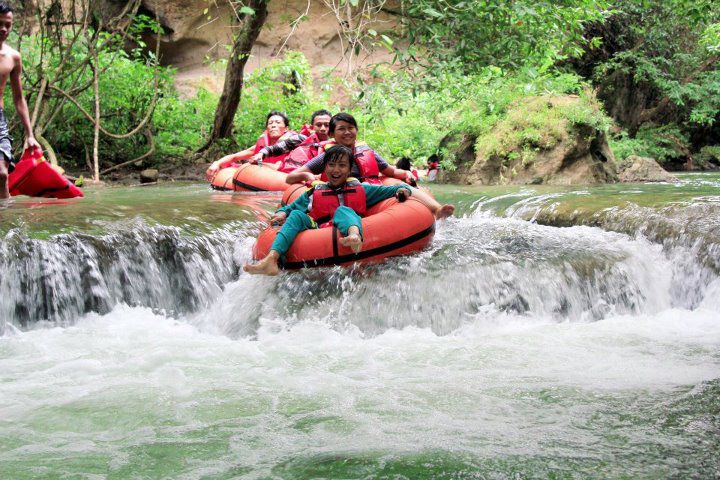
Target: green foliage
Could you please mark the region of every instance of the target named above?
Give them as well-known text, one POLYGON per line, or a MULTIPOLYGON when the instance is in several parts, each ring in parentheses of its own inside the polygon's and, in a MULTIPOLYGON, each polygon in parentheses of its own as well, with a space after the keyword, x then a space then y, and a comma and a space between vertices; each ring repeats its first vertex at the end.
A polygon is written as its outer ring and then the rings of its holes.
MULTIPOLYGON (((146 54, 140 47, 128 52, 115 48, 105 48, 98 51, 99 85, 101 101, 101 123, 106 130, 120 134, 130 131, 139 123, 152 103, 153 95, 154 71, 152 54, 146 54)), ((50 123, 43 125, 43 134, 53 147, 63 163, 71 168, 84 168, 87 156, 92 151, 93 137, 93 124, 76 106, 53 91, 52 101, 47 101, 44 112, 50 112, 62 100, 62 104, 50 123)), ((65 52, 66 64, 77 65, 70 75, 51 79, 54 86, 67 91, 77 90, 73 96, 83 109, 92 116, 94 111, 94 99, 91 69, 83 65, 91 54, 87 44, 82 42, 76 42, 71 51, 65 52)), ((23 37, 22 50, 25 68, 23 82, 26 86, 39 84, 40 77, 50 75, 63 63, 58 50, 47 48, 48 38, 37 35, 23 37)), ((117 141, 101 134, 99 149, 103 167, 142 155, 148 148, 147 138, 141 134, 129 139, 117 141)), ((158 69, 158 86, 161 93, 170 91, 173 73, 171 69, 158 69)), ((100 34, 97 40, 98 46, 105 42, 111 43, 116 40, 109 34, 100 34)), ((35 98, 30 96, 30 108, 34 107, 35 98)), ((154 24, 145 21, 144 28, 154 24)))
POLYGON ((666 165, 671 162, 683 159, 689 147, 689 143, 684 133, 676 125, 667 125, 659 127, 643 126, 633 139, 624 130, 620 135, 609 138, 609 144, 618 162, 624 161, 627 157, 634 155, 653 158, 662 165, 666 165))
MULTIPOLYGON (((308 122, 313 111, 326 107, 325 96, 314 92, 310 74, 310 67, 304 56, 297 52, 289 52, 282 58, 269 63, 264 67, 257 69, 247 76, 240 104, 235 117, 235 140, 240 148, 246 148, 253 145, 265 129, 265 120, 269 111, 278 110, 287 114, 291 123, 291 128, 299 130, 303 123, 308 122)), ((200 88, 195 97, 188 99, 181 99, 176 92, 168 92, 157 106, 154 118, 157 133, 159 159, 169 156, 181 157, 189 154, 198 149, 208 137, 212 125, 219 96, 200 88)))
POLYGON ((264 131, 266 116, 270 110, 280 110, 289 116, 291 129, 299 130, 304 123, 308 123, 313 111, 328 107, 326 94, 316 93, 313 88, 310 65, 304 55, 298 52, 289 52, 281 59, 275 60, 256 70, 247 76, 240 104, 235 116, 235 135, 237 143, 243 148, 254 145, 258 137, 264 131))
POLYGON ((695 158, 696 163, 698 167, 706 169, 711 168, 718 168, 720 165, 720 145, 710 145, 703 147, 695 158))
POLYGON ((609 5, 610 1, 572 0, 557 1, 517 0, 510 2, 490 2, 483 0, 415 0, 402 2, 404 27, 403 32, 409 48, 396 50, 397 59, 414 64, 418 58, 431 58, 426 66, 432 71, 449 68, 470 72, 478 71, 488 64, 515 69, 525 66, 533 66, 545 70, 558 60, 582 53, 582 49, 588 42, 583 36, 583 25, 602 19, 609 5))
MULTIPOLYGON (((498 67, 488 67, 477 73, 468 75, 448 71, 425 79, 425 83, 420 83, 409 75, 376 70, 377 83, 365 86, 355 110, 365 141, 391 160, 404 156, 412 158, 417 166, 422 165, 431 154, 441 153, 439 146, 443 139, 463 135, 479 136, 490 133, 513 106, 524 98, 552 94, 580 94, 584 98, 585 83, 577 75, 559 72, 540 75, 533 69, 511 76, 498 67)), ((585 122, 603 130, 607 128, 609 120, 594 106, 579 101, 577 106, 563 107, 562 112, 570 122, 585 122)), ((526 137, 528 144, 549 145, 551 140, 539 131, 547 126, 548 118, 538 118, 522 128, 520 134, 526 137)), ((443 166, 453 168, 454 158, 444 154, 443 166)))
POLYGON ((476 150, 478 158, 502 157, 507 164, 520 158, 524 164, 532 160, 538 151, 549 149, 566 139, 574 132, 576 126, 589 126, 596 130, 606 131, 611 121, 600 111, 597 101, 591 93, 584 93, 576 97, 545 95, 521 99, 511 105, 505 114, 493 125, 478 136, 476 143, 476 150))
MULTIPOLYGON (((327 107, 326 96, 313 94, 309 63, 300 53, 289 53, 282 59, 272 62, 248 76, 236 119, 236 142, 244 148, 253 144, 264 129, 265 117, 270 110, 276 109, 288 113, 293 127, 298 128, 307 121, 314 110, 327 107)), ((146 164, 161 166, 174 158, 181 159, 195 152, 207 138, 211 128, 219 96, 200 88, 193 98, 181 98, 173 84, 174 70, 162 67, 159 72, 159 99, 150 123, 156 146, 155 154, 145 160, 146 164)), ((129 52, 117 50, 101 52, 99 58, 100 66, 104 69, 99 82, 103 127, 112 132, 123 133, 132 129, 138 124, 152 100, 154 68, 142 55, 140 49, 129 52)), ((86 169, 86 156, 92 150, 93 134, 92 124, 72 103, 66 103, 55 121, 46 130, 44 135, 53 146, 62 164, 71 169, 86 169)), ((99 149, 102 168, 136 158, 148 151, 148 139, 143 135, 117 141, 101 134, 99 149)), ((89 112, 94 112, 92 88, 77 95, 78 102, 89 112)), ((40 50, 31 48, 36 38, 26 38, 23 53, 26 62, 38 61, 32 54, 40 50)), ((80 47, 71 53, 79 59, 88 54, 86 49, 80 47)), ((78 78, 78 83, 90 81, 90 71, 78 78)), ((44 59, 48 68, 59 59, 44 59)), ((25 82, 37 83, 36 77, 30 76, 25 82)), ((5 103, 12 109, 12 100, 5 103)))
POLYGON ((154 159, 161 162, 169 157, 183 157, 197 150, 207 138, 212 127, 214 115, 219 96, 200 88, 194 97, 189 99, 181 99, 175 90, 165 94, 158 104, 153 117, 156 133, 157 148, 154 159))
MULTIPOLYGON (((615 2, 619 12, 614 24, 621 26, 621 33, 613 39, 617 52, 595 69, 594 77, 598 83, 604 84, 619 74, 629 76, 636 84, 650 91, 649 98, 668 99, 676 121, 681 125, 687 121, 700 125, 711 125, 717 121, 720 108, 720 24, 720 11, 713 0, 676 0, 664 2, 638 2, 634 0, 620 0, 615 2)), ((657 121, 654 117, 647 121, 657 121)))

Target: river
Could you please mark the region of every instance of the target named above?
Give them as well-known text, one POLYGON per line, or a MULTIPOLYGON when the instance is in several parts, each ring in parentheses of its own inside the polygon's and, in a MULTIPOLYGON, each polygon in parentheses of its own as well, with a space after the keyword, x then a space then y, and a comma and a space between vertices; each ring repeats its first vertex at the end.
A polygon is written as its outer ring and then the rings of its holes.
POLYGON ((457 216, 438 224, 433 244, 419 254, 364 267, 305 270, 262 279, 240 272, 265 217, 279 199, 273 195, 218 194, 199 184, 93 190, 81 201, 15 199, 0 210, 0 478, 344 479, 665 478, 717 478, 720 474, 720 174, 683 175, 680 185, 612 185, 593 187, 485 187, 433 186, 437 198, 457 204, 457 216))

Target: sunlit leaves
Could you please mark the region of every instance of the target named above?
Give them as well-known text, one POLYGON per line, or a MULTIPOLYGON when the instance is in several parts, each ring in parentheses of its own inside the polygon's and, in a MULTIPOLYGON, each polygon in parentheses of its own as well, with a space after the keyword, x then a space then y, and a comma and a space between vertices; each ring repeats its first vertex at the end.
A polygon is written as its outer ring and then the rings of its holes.
MULTIPOLYGON (((562 2, 519 0, 505 2, 441 0, 417 0, 404 2, 404 24, 407 39, 411 45, 421 45, 424 50, 424 55, 433 59, 427 66, 431 68, 445 68, 447 62, 459 67, 464 71, 471 72, 488 65, 499 65, 507 68, 516 69, 528 64, 544 63, 546 58, 558 59, 581 54, 588 43, 583 37, 583 26, 589 22, 601 20, 607 12, 609 1, 567 0, 562 2)), ((397 54, 399 61, 407 61, 409 57, 397 54)))

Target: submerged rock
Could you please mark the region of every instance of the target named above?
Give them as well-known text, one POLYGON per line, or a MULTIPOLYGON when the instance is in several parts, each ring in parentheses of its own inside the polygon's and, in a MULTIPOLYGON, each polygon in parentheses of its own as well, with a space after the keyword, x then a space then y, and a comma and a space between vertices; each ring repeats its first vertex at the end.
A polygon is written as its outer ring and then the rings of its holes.
POLYGON ((471 184, 543 184, 564 185, 609 183, 618 182, 614 156, 608 145, 603 126, 605 119, 594 98, 573 96, 542 96, 523 99, 518 102, 488 131, 470 140, 469 135, 445 139, 446 148, 455 158, 456 169, 443 174, 444 181, 471 184))
POLYGON ((631 155, 621 162, 618 168, 619 172, 619 178, 621 182, 629 183, 636 182, 665 182, 672 183, 680 181, 676 177, 665 170, 653 158, 631 155))

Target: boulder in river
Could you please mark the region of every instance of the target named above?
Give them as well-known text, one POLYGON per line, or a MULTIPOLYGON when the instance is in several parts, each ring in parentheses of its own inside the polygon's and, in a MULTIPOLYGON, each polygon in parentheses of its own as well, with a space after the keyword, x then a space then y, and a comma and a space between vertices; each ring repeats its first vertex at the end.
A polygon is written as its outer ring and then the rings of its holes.
POLYGON ((618 168, 619 172, 619 178, 621 182, 629 183, 636 182, 666 182, 671 183, 679 181, 676 177, 665 170, 659 165, 655 159, 647 157, 642 157, 634 155, 630 155, 624 161, 620 163, 618 168))
POLYGON ((159 173, 158 169, 146 169, 140 172, 140 183, 152 183, 158 181, 159 173))

